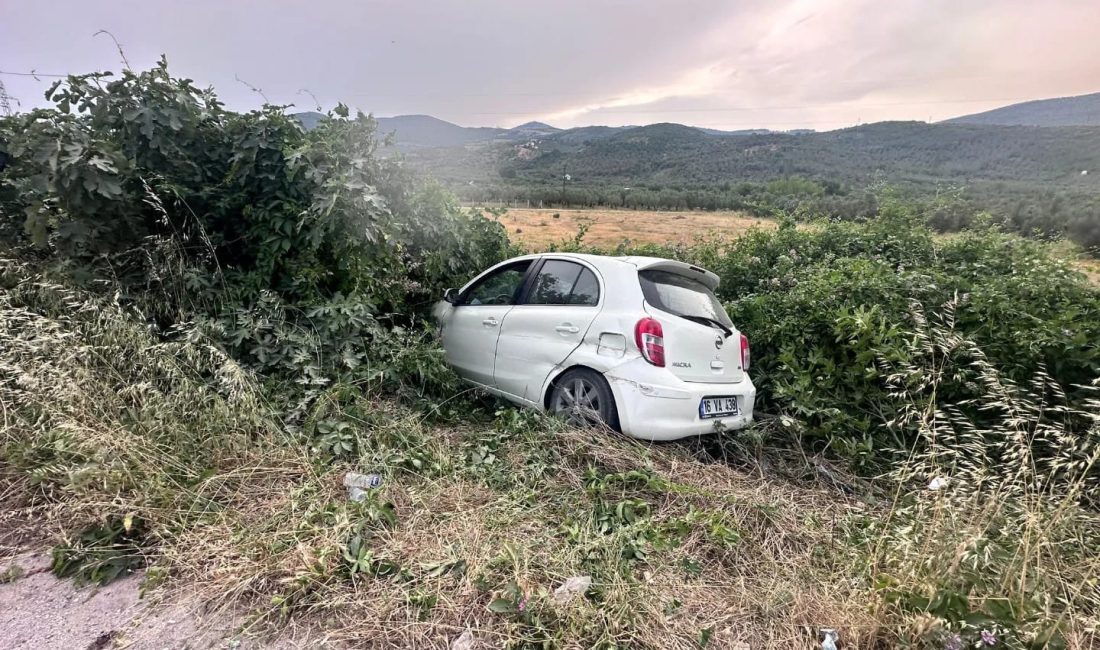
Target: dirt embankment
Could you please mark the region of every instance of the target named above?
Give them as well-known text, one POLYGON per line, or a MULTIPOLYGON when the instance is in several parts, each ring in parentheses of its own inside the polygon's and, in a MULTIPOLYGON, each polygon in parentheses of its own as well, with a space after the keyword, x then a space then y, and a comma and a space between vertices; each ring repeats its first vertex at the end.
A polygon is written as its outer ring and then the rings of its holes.
POLYGON ((50 556, 42 552, 24 554, 0 562, 0 648, 7 650, 38 650, 47 649, 98 650, 112 648, 140 650, 231 648, 280 648, 317 647, 322 639, 287 635, 283 638, 259 641, 248 635, 246 618, 236 613, 204 611, 201 605, 183 598, 155 603, 142 598, 141 587, 145 573, 139 572, 101 587, 93 586, 77 587, 72 580, 58 579, 50 571, 50 556))

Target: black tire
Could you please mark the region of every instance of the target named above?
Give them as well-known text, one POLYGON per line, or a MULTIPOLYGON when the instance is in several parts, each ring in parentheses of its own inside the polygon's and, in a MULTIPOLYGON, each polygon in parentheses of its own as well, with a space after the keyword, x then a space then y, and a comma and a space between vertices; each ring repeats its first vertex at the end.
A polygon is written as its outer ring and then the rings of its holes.
POLYGON ((597 372, 584 368, 577 368, 565 372, 556 379, 548 403, 550 413, 563 418, 571 424, 581 427, 596 427, 603 426, 619 431, 619 422, 613 394, 605 378, 597 372), (581 395, 581 400, 576 399, 577 394, 581 395))

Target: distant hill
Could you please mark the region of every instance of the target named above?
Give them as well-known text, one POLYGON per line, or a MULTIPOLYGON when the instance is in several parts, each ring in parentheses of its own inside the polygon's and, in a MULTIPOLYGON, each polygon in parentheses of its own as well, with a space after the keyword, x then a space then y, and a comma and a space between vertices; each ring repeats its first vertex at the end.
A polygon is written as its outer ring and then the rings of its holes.
POLYGON ((461 145, 472 142, 490 140, 504 136, 508 130, 490 127, 464 127, 427 115, 404 115, 402 116, 376 118, 380 133, 385 134, 394 133, 395 140, 399 145, 417 147, 441 147, 461 145))
POLYGON ((988 111, 954 118, 944 121, 949 124, 968 124, 1018 126, 1100 126, 1100 93, 1077 96, 1030 101, 1011 105, 988 111))
POLYGON ((742 210, 759 216, 783 214, 827 216, 836 219, 866 219, 877 215, 882 197, 895 194, 926 202, 930 223, 943 230, 957 230, 975 222, 977 211, 988 212, 1002 227, 1026 234, 1066 235, 1090 247, 1100 240, 1100 126, 1041 127, 912 122, 885 122, 820 133, 764 133, 753 135, 723 135, 672 123, 629 128, 593 127, 565 130, 534 142, 481 142, 460 147, 421 149, 407 153, 410 166, 426 171, 468 202, 562 206, 600 206, 679 210, 695 208, 742 210))
MULTIPOLYGON (((643 127, 633 126, 612 127, 604 126, 589 126, 561 129, 542 122, 532 121, 507 129, 491 127, 465 127, 428 115, 404 115, 400 116, 376 118, 382 135, 393 134, 395 142, 400 149, 445 148, 479 143, 512 142, 552 139, 560 143, 582 143, 637 129, 649 129, 650 131, 637 131, 630 137, 644 137, 655 136, 659 139, 675 138, 687 135, 742 136, 784 133, 767 129, 747 129, 731 131, 693 127, 669 123, 649 125, 643 127), (681 129, 678 136, 672 132, 676 128, 681 129)), ((307 130, 313 128, 324 117, 322 113, 310 111, 294 114, 307 130)), ((814 133, 810 130, 803 129, 786 132, 792 134, 814 133)))
POLYGON ((510 134, 523 137, 541 137, 550 136, 563 130, 541 122, 531 121, 512 128, 508 130, 510 134))
POLYGON ((566 143, 579 144, 608 137, 614 134, 634 127, 584 126, 561 131, 553 135, 553 140, 558 143, 566 143))
POLYGON ((290 115, 299 121, 306 130, 314 129, 320 121, 326 116, 319 112, 311 111, 306 112, 296 113, 290 115))
POLYGON ((609 185, 669 184, 698 187, 740 181, 761 181, 796 176, 864 185, 877 178, 909 183, 1025 182, 1047 190, 1055 184, 1100 191, 1100 127, 1035 128, 913 122, 884 122, 828 132, 795 134, 771 133, 733 137, 714 135, 693 127, 667 123, 631 128, 592 127, 562 131, 539 141, 534 149, 505 142, 488 142, 460 151, 443 149, 419 151, 411 160, 445 182, 457 186, 470 184, 551 185, 558 183, 564 165, 578 184, 609 185))
MULTIPOLYGON (((941 123, 884 122, 825 132, 752 130, 728 132, 669 123, 630 127, 590 126, 562 130, 541 122, 529 122, 513 128, 463 127, 425 114, 378 118, 380 133, 391 134, 412 165, 424 169, 455 190, 494 187, 504 196, 517 189, 560 188, 563 167, 571 175, 573 187, 676 187, 684 190, 797 177, 858 187, 881 181, 911 186, 933 187, 944 183, 981 188, 991 195, 1000 191, 1033 195, 1062 190, 1100 196, 1100 125, 1050 127, 986 125, 965 120, 1010 119, 1013 112, 1022 120, 1026 114, 1044 113, 1049 121, 1083 114, 1091 100, 1100 116, 1100 93, 1076 98, 1031 102, 941 123)), ((298 114, 307 127, 322 116, 315 113, 298 114)))
MULTIPOLYGON (((936 204, 932 217, 941 229, 963 228, 978 210, 987 211, 1014 231, 1055 236, 1070 233, 1078 242, 1094 241, 1090 231, 1100 233, 1100 120, 1093 121, 1091 104, 1100 116, 1100 93, 1081 97, 1027 103, 934 124, 922 122, 883 122, 826 132, 755 129, 728 132, 669 123, 619 127, 593 126, 564 129, 533 121, 509 129, 464 127, 423 114, 378 119, 380 133, 391 134, 410 167, 429 173, 467 202, 525 202, 532 205, 615 206, 673 209, 740 209, 757 215, 813 214, 845 219, 869 218, 878 213, 878 193, 883 187, 936 204), (1044 126, 989 124, 999 121, 1041 122, 1044 126), (1090 122, 1085 125, 1054 126, 1065 123, 1090 122)), ((324 116, 308 112, 297 116, 308 127, 324 116)))
MULTIPOLYGON (((403 148, 434 147, 452 147, 474 142, 482 142, 503 139, 521 139, 529 136, 518 127, 512 130, 492 127, 464 127, 427 115, 403 115, 391 117, 376 117, 379 133, 383 135, 393 134, 396 144, 403 148)), ((324 115, 313 111, 293 114, 306 129, 314 128, 324 115)), ((547 135, 557 130, 540 123, 529 123, 527 126, 530 131, 538 130, 533 125, 539 125, 547 130, 547 135)))
POLYGON ((775 131, 768 129, 746 129, 731 131, 709 128, 700 128, 700 130, 708 134, 713 135, 725 136, 728 135, 760 135, 772 133, 775 131))
POLYGON ((651 154, 667 150, 699 145, 711 139, 710 135, 701 129, 674 123, 658 123, 622 130, 611 134, 600 142, 599 146, 606 149, 612 147, 619 148, 628 147, 651 154))

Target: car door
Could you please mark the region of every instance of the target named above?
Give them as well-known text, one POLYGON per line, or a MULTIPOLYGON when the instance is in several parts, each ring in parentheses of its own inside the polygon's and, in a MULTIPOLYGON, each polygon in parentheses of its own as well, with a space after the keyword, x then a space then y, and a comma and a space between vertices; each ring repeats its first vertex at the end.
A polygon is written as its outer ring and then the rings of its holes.
POLYGON ((540 391, 546 378, 555 367, 565 361, 580 344, 602 305, 601 281, 595 270, 587 265, 568 259, 542 258, 519 304, 509 311, 502 323, 498 340, 494 380, 499 390, 526 401, 536 403, 541 399, 540 391))
POLYGON ((514 306, 532 261, 524 260, 497 268, 477 280, 463 291, 453 307, 441 323, 441 339, 448 362, 461 377, 492 388, 496 348, 501 324, 514 306))

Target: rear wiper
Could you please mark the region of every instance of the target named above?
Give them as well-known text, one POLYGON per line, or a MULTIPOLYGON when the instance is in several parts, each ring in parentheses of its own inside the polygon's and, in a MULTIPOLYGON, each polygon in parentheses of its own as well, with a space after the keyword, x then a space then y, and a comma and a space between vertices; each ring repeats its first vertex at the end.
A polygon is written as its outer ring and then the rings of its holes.
POLYGON ((682 314, 678 314, 680 317, 704 324, 716 326, 725 333, 725 338, 729 338, 734 331, 719 321, 705 316, 682 314))

